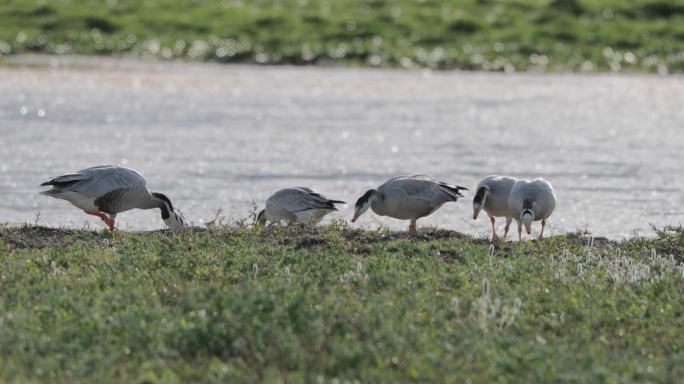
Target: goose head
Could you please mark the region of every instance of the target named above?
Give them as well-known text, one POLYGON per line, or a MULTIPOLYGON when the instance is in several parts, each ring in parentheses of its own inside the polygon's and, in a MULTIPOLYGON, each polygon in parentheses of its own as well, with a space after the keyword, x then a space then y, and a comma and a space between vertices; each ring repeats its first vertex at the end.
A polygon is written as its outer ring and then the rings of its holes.
POLYGON ((157 206, 160 210, 162 219, 170 230, 174 232, 179 232, 183 231, 186 227, 183 219, 180 214, 176 213, 170 200, 167 196, 161 193, 155 192, 151 194, 156 200, 157 206))
POLYGON ((366 192, 359 198, 355 204, 355 211, 353 217, 351 221, 354 222, 369 208, 374 200, 377 196, 377 190, 371 189, 366 192))
POLYGON ((265 209, 262 209, 258 214, 257 216, 254 224, 257 225, 265 225, 267 220, 266 218, 265 209))
POLYGON ((535 218, 535 203, 527 200, 523 204, 523 208, 521 212, 521 220, 524 225, 526 231, 528 235, 531 234, 531 225, 535 218))
POLYGON ((481 186, 477 191, 477 192, 473 199, 473 219, 477 219, 479 213, 484 206, 485 205, 485 201, 490 191, 489 186, 481 186))

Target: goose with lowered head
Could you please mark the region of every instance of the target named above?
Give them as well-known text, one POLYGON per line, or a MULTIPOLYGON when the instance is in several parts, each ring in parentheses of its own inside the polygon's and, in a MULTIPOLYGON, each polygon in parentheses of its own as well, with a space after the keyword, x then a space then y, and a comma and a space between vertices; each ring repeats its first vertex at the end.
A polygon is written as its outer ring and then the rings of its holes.
POLYGON ((495 224, 496 217, 506 217, 506 222, 503 239, 505 240, 513 218, 508 208, 508 200, 511 190, 517 179, 513 177, 491 175, 484 178, 478 185, 476 189, 476 193, 473 199, 473 219, 477 219, 481 210, 485 211, 490 219, 492 227, 492 242, 498 241, 495 224))
POLYGON ((464 197, 461 191, 468 190, 464 187, 456 186, 421 175, 413 176, 399 176, 390 179, 375 189, 371 189, 364 193, 357 201, 355 205, 355 212, 351 222, 356 221, 370 207, 376 214, 402 220, 410 220, 409 232, 416 234, 416 223, 417 219, 430 215, 445 203, 457 201, 459 197, 464 197))
POLYGON ((59 176, 41 184, 41 186, 48 186, 52 188, 39 194, 68 201, 88 214, 99 217, 108 227, 113 232, 115 228, 115 219, 118 214, 133 209, 160 209, 162 219, 171 230, 175 232, 182 231, 185 227, 182 216, 175 212, 170 199, 162 193, 152 192, 148 189, 145 178, 139 173, 131 169, 114 165, 103 165, 84 169, 75 173, 59 176))
POLYGON ((509 196, 508 203, 510 213, 516 221, 518 226, 519 239, 521 242, 522 236, 522 227, 524 224, 527 234, 531 234, 531 224, 536 221, 541 221, 541 230, 539 240, 543 240, 543 235, 546 222, 553 212, 556 205, 556 196, 552 185, 547 181, 541 178, 533 180, 518 180, 513 187, 509 196))
POLYGON ((266 201, 265 209, 259 212, 256 222, 264 226, 267 222, 274 223, 286 222, 289 223, 316 224, 321 221, 324 216, 336 210, 335 204, 343 204, 346 202, 339 200, 333 200, 306 187, 283 188, 270 196, 266 201))

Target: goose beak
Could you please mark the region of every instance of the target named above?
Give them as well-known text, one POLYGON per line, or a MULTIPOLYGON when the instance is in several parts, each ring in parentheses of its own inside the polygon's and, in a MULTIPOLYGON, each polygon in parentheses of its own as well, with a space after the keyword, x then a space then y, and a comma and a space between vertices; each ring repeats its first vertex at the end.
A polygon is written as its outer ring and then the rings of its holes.
POLYGON ((477 219, 480 211, 480 209, 474 209, 473 215, 473 219, 477 219))
POLYGON ((360 214, 357 212, 355 212, 351 220, 352 224, 353 223, 359 218, 360 214))

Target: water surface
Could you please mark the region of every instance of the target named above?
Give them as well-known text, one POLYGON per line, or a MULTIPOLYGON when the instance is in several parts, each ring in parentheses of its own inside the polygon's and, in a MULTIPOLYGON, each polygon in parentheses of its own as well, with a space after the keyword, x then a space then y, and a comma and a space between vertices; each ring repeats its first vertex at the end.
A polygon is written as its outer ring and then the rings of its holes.
MULTIPOLYGON (((265 67, 146 62, 127 60, 69 58, 49 65, 0 67, 0 222, 37 222, 44 225, 101 227, 100 223, 64 202, 37 195, 40 183, 52 176, 99 164, 122 164, 144 172, 151 190, 166 192, 189 220, 199 225, 212 218, 219 208, 231 219, 247 216, 252 200, 260 204, 277 188, 303 185, 352 204, 331 217, 351 218, 354 200, 392 175, 423 173, 459 185, 474 187, 481 178, 491 173, 547 178, 556 188, 559 204, 549 223, 550 234, 588 228, 593 234, 619 238, 651 233, 650 225, 680 224, 684 215, 684 153, 684 78, 675 76, 505 74, 325 68, 265 67)), ((451 203, 419 222, 485 236, 490 228, 487 218, 472 221, 472 192, 462 201, 451 203)), ((120 214, 117 220, 121 229, 153 229, 162 226, 158 213, 137 211, 120 214)), ((359 225, 405 228, 407 224, 366 213, 359 225)))

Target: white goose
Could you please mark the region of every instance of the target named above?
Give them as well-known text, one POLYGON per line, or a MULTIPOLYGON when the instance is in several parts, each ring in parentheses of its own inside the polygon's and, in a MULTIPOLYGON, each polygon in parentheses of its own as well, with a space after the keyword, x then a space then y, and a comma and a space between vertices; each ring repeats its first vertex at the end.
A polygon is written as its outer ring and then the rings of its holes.
POLYGON ((377 214, 403 220, 410 220, 409 233, 416 233, 416 220, 429 215, 447 202, 456 201, 460 197, 464 197, 460 190, 467 190, 467 188, 455 186, 420 175, 414 176, 401 176, 390 179, 376 189, 369 190, 359 198, 355 205, 355 212, 351 222, 355 222, 369 207, 377 214))
POLYGON ((266 201, 265 209, 259 212, 256 222, 263 225, 267 222, 276 223, 285 222, 289 223, 316 224, 327 214, 337 210, 334 204, 344 204, 344 201, 336 200, 332 200, 306 187, 283 188, 270 196, 266 201))
POLYGON ((516 182, 511 191, 509 196, 508 203, 510 213, 516 221, 518 226, 519 239, 521 242, 522 236, 522 225, 524 225, 527 233, 531 234, 531 225, 533 221, 541 221, 542 226, 539 240, 543 240, 543 234, 547 219, 551 216, 555 208, 556 202, 556 198, 554 190, 551 184, 542 178, 532 180, 521 180, 516 182))
POLYGON ((127 168, 113 165, 106 165, 93 167, 81 170, 76 173, 63 175, 41 184, 41 186, 51 186, 51 189, 41 192, 40 194, 68 201, 88 214, 100 217, 107 225, 111 231, 114 231, 116 214, 133 209, 160 209, 162 218, 168 227, 175 232, 181 231, 185 226, 182 217, 176 213, 168 197, 160 193, 152 192, 147 188, 146 181, 142 175, 135 171, 127 168))
POLYGON ((495 225, 495 217, 506 217, 506 222, 504 236, 505 239, 509 230, 513 217, 510 213, 508 206, 508 200, 511 190, 517 179, 513 177, 491 175, 486 177, 478 184, 473 201, 473 219, 477 219, 480 212, 483 208, 490 218, 492 229, 492 243, 497 240, 495 225))

